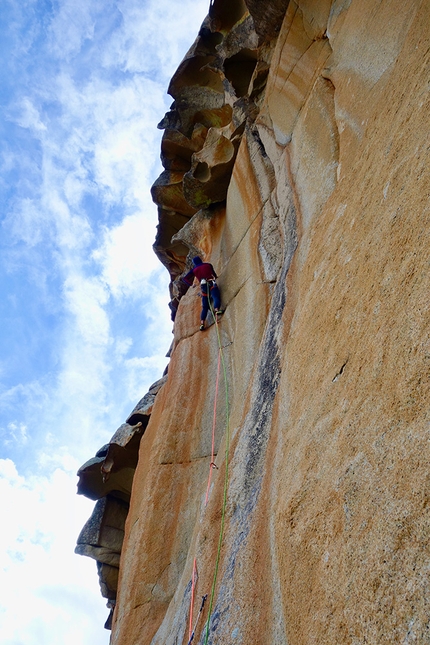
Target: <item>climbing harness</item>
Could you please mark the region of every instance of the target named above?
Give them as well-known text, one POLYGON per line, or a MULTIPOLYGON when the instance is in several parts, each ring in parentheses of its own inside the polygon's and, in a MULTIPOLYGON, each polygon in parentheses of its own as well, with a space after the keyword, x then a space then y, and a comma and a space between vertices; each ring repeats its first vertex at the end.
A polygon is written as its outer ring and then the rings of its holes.
POLYGON ((210 308, 211 306, 211 311, 213 310, 212 309, 210 301, 210 291, 212 291, 217 285, 215 279, 211 279, 207 280, 203 278, 203 279, 200 280, 201 292, 201 296, 209 297, 208 298, 210 308))

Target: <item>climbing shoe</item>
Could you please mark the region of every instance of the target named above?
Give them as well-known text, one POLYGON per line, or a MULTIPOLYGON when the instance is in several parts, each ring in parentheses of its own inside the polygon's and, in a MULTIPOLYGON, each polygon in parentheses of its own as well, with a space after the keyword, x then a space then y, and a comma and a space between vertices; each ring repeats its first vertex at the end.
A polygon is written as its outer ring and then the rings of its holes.
POLYGON ((222 310, 216 310, 215 312, 216 316, 219 316, 223 314, 225 312, 222 310))
POLYGON ((199 331, 204 331, 205 327, 205 325, 203 324, 201 324, 199 329, 201 330, 199 331))

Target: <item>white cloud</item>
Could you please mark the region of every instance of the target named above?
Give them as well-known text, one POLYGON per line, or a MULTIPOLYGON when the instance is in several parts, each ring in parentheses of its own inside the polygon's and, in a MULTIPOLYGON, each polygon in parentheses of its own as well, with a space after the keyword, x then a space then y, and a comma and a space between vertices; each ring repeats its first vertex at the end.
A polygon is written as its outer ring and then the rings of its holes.
POLYGON ((182 2, 172 2, 168 0, 147 0, 143 2, 131 2, 123 0, 117 3, 123 18, 121 28, 116 31, 111 41, 111 47, 104 52, 104 64, 109 67, 118 65, 128 72, 161 75, 165 78, 170 77, 197 35, 199 26, 208 12, 209 6, 208 0, 182 0, 182 2))
POLYGON ((118 225, 105 230, 102 244, 93 252, 93 256, 101 265, 102 277, 114 297, 141 297, 146 288, 146 284, 151 273, 159 266, 159 262, 152 250, 152 245, 154 234, 154 224, 142 215, 138 213, 127 217, 118 225))
POLYGON ((5 438, 6 445, 11 443, 15 443, 20 445, 24 445, 28 443, 27 426, 22 423, 10 422, 7 426, 9 437, 5 438))
POLYGON ((3 222, 3 228, 8 230, 9 234, 17 240, 23 241, 30 248, 40 243, 43 238, 44 218, 39 205, 36 200, 28 198, 23 198, 17 202, 15 207, 9 214, 3 222))
POLYGON ((102 346, 103 347, 110 343, 109 322, 105 307, 109 296, 108 291, 98 277, 86 277, 76 272, 67 276, 64 289, 65 306, 72 316, 73 340, 78 342, 80 346, 88 344, 95 348, 102 346))
POLYGON ((133 394, 136 404, 146 392, 142 392, 142 382, 146 382, 152 384, 161 378, 168 361, 164 356, 154 356, 138 358, 132 358, 125 361, 127 390, 133 394))
POLYGON ((79 531, 91 511, 92 504, 74 495, 74 485, 76 478, 72 472, 57 468, 44 477, 22 478, 11 459, 0 461, 0 495, 3 519, 0 541, 2 580, 0 588, 0 615, 2 619, 2 645, 13 645, 20 643, 27 645, 55 642, 64 645, 101 645, 108 642, 108 633, 93 627, 95 614, 101 626, 108 613, 99 594, 94 563, 73 553, 74 544, 79 531))
MULTIPOLYGON (((83 444, 93 446, 89 438, 103 435, 110 437, 116 429, 115 414, 110 427, 105 421, 109 411, 120 411, 135 403, 132 397, 141 397, 151 383, 159 377, 167 362, 165 356, 171 340, 171 325, 168 307, 167 272, 160 265, 151 247, 155 236, 156 208, 150 197, 150 186, 159 171, 159 132, 155 126, 164 113, 167 78, 161 78, 163 69, 157 69, 158 81, 139 75, 117 75, 111 78, 100 72, 97 55, 111 50, 118 33, 125 37, 128 21, 131 57, 135 47, 145 47, 147 57, 172 55, 185 9, 170 5, 164 17, 161 4, 128 2, 120 5, 125 17, 121 27, 105 36, 104 47, 92 49, 91 73, 80 80, 68 61, 62 63, 53 77, 38 76, 33 95, 28 86, 27 123, 34 125, 40 147, 42 180, 29 196, 15 198, 11 212, 4 224, 6 235, 24 245, 13 247, 13 253, 27 263, 30 248, 34 251, 28 271, 38 288, 34 295, 43 296, 49 311, 61 312, 61 322, 52 338, 50 351, 56 356, 55 370, 47 376, 5 389, 3 402, 25 403, 24 423, 35 433, 28 420, 37 411, 39 436, 45 437, 53 424, 60 435, 78 424, 83 444), (179 18, 174 31, 166 30, 165 16, 179 18), (61 293, 49 294, 49 282, 53 279, 63 287, 61 293), (118 320, 122 315, 127 330, 118 330, 118 320), (156 42, 156 34, 163 33, 163 46, 156 42), (50 124, 46 131, 37 126, 41 122, 50 124), (135 383, 129 392, 125 384, 135 383)), ((73 32, 70 47, 66 43, 63 62, 79 50, 84 38, 96 40, 95 20, 113 20, 101 14, 101 2, 73 3, 67 1, 58 3, 50 31, 51 54, 73 32)), ((184 38, 189 42, 194 36, 187 23, 184 38)), ((33 156, 30 149, 20 160, 24 163, 33 156)), ((17 101, 15 115, 19 119, 21 102, 17 101)))
POLYGON ((7 3, 14 41, 9 86, 15 94, 9 96, 7 144, 1 153, 1 167, 7 178, 0 186, 7 198, 2 203, 3 270, 16 281, 0 283, 25 333, 11 344, 12 350, 1 363, 0 424, 3 451, 13 458, 0 460, 0 496, 3 511, 0 541, 4 569, 0 589, 1 645, 76 645, 103 645, 110 637, 102 626, 108 613, 99 594, 95 563, 72 553, 78 533, 93 509, 93 503, 75 495, 76 469, 109 439, 153 381, 160 378, 168 360, 165 356, 172 338, 166 272, 151 250, 158 216, 149 189, 160 170, 159 154, 161 133, 156 127, 171 100, 165 94, 169 78, 190 45, 208 8, 208 0, 126 0, 56 0, 55 4, 29 0, 23 10, 16 1, 7 3), (23 365, 19 378, 10 365, 23 365), (20 132, 14 148, 13 132, 20 132))
POLYGON ((46 125, 42 123, 39 111, 36 108, 28 97, 24 97, 20 102, 19 107, 19 112, 16 117, 17 124, 24 128, 28 128, 37 132, 46 131, 46 125))
POLYGON ((95 26, 98 15, 103 6, 101 2, 97 2, 93 0, 89 2, 84 2, 77 0, 60 0, 57 4, 57 9, 51 21, 48 30, 50 47, 52 53, 56 58, 69 60, 74 55, 78 54, 86 40, 92 40, 94 37, 95 26))
POLYGON ((154 155, 154 150, 159 149, 161 135, 156 129, 157 117, 164 108, 160 101, 160 92, 141 79, 134 87, 128 86, 97 97, 100 102, 95 111, 102 113, 105 101, 109 103, 111 110, 127 106, 126 113, 116 121, 114 115, 100 114, 99 128, 103 127, 94 143, 94 163, 93 168, 95 181, 106 190, 104 199, 108 198, 109 202, 122 200, 125 206, 131 206, 137 202, 149 204, 148 195, 150 186, 154 178, 153 169, 160 155, 154 155), (150 102, 150 96, 153 92, 155 96, 154 107, 150 102))
MULTIPOLYGON (((161 133, 157 130, 156 125, 165 108, 161 86, 145 78, 125 79, 115 86, 108 82, 94 79, 79 87, 69 76, 63 73, 53 89, 53 94, 62 107, 62 117, 52 128, 56 137, 42 140, 44 159, 43 166, 42 207, 51 213, 57 229, 65 225, 67 208, 71 211, 80 223, 85 222, 82 201, 87 194, 99 200, 99 219, 108 216, 112 207, 122 208, 125 213, 129 210, 144 209, 153 223, 156 216, 156 209, 150 198, 150 187, 160 169, 159 154, 154 151, 159 150, 161 133)), ((78 231, 77 238, 81 239, 82 232, 78 231)))

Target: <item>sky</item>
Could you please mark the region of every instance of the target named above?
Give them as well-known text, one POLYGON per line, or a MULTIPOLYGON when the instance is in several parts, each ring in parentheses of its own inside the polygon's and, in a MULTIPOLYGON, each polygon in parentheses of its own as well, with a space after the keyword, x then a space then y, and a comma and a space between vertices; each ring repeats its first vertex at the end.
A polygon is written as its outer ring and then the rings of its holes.
POLYGON ((76 493, 76 470, 106 443, 166 367, 172 327, 168 305, 168 275, 152 251, 158 214, 150 195, 150 187, 162 170, 159 159, 161 132, 156 127, 173 100, 165 93, 171 76, 195 38, 209 7, 207 0, 0 0, 0 137, 0 524, 0 645, 107 645, 110 633, 102 628, 109 612, 99 591, 95 560, 73 554, 77 537, 95 504, 76 493))

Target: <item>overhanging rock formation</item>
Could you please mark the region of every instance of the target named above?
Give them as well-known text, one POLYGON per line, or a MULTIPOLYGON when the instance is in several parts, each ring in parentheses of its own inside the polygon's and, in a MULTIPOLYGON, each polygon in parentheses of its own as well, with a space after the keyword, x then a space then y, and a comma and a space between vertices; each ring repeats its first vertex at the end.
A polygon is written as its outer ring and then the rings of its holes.
POLYGON ((166 375, 150 387, 148 392, 135 407, 124 424, 119 427, 108 444, 103 447, 78 470, 77 492, 93 500, 97 500, 93 513, 83 528, 78 538, 75 553, 96 559, 101 593, 108 600, 107 605, 111 611, 104 627, 110 629, 113 611, 116 601, 120 557, 124 536, 124 527, 128 512, 134 474, 138 461, 139 444, 150 417, 156 396, 167 380, 166 375))
POLYGON ((102 498, 78 548, 100 561, 102 589, 113 607, 111 645, 187 644, 204 594, 210 596, 196 625, 195 644, 319 645, 429 643, 429 340, 429 138, 430 3, 410 0, 308 0, 298 1, 213 0, 198 36, 170 83, 173 106, 161 123, 164 172, 152 188, 160 219, 154 250, 171 274, 172 308, 176 314, 169 370, 156 396, 144 434, 139 416, 129 418, 130 436, 139 434, 139 453, 134 452, 132 495, 125 499, 120 478, 112 490, 106 487, 117 471, 107 456, 122 460, 126 446, 107 448, 85 468, 96 499, 102 498), (195 253, 215 264, 225 312, 220 324, 199 333, 199 297, 195 289, 184 290, 180 278, 195 253), (221 347, 227 382, 217 375, 221 347), (112 548, 107 547, 103 523, 112 533, 112 548), (112 496, 115 504, 102 521, 112 496))

